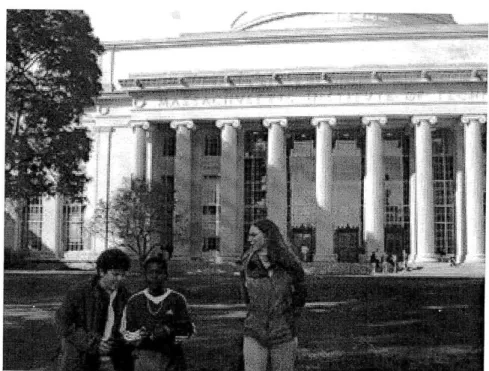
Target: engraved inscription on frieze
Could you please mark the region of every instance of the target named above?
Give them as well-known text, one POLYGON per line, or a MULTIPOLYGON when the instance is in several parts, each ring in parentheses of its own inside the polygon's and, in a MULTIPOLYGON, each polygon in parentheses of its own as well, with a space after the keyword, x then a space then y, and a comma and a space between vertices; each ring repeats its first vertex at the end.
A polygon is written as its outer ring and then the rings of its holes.
POLYGON ((248 96, 233 98, 209 98, 187 99, 174 99, 170 98, 152 101, 149 101, 145 108, 151 109, 206 108, 231 107, 284 106, 297 106, 336 105, 355 104, 359 105, 366 104, 403 104, 426 103, 463 102, 477 102, 483 103, 487 101, 487 93, 483 92, 449 93, 430 93, 408 92, 407 93, 391 94, 376 94, 372 93, 364 94, 338 94, 322 95, 316 94, 312 95, 292 96, 248 96))

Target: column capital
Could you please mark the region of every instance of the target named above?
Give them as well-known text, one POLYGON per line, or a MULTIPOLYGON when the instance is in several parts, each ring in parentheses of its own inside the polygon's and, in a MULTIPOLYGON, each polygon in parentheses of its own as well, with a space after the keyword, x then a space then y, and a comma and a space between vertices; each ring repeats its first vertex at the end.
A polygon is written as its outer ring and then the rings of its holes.
POLYGON ((461 118, 461 122, 464 124, 468 124, 473 122, 477 122, 481 124, 483 124, 487 122, 487 118, 486 115, 480 114, 482 115, 463 115, 461 118))
POLYGON ((133 99, 132 103, 134 108, 142 108, 146 105, 146 101, 143 99, 133 99))
POLYGON ((436 124, 437 122, 437 117, 435 116, 413 116, 411 119, 412 124, 417 125, 418 125, 421 123, 426 122, 432 125, 436 124))
POLYGON ((188 129, 190 130, 194 130, 196 128, 194 122, 191 120, 176 120, 178 121, 173 121, 170 123, 170 127, 173 129, 177 130, 180 127, 184 126, 188 129))
POLYGON ((141 128, 145 130, 149 130, 150 127, 150 123, 147 121, 139 121, 133 120, 135 121, 130 121, 130 127, 133 129, 137 128, 141 128))
POLYGON ((106 132, 110 133, 115 132, 115 128, 111 126, 99 126, 94 128, 93 131, 97 133, 106 133, 106 132))
POLYGON ((311 125, 315 127, 319 127, 321 123, 325 123, 331 126, 336 126, 337 122, 337 119, 334 117, 316 117, 311 119, 311 125))
POLYGON ((217 120, 216 122, 216 126, 220 129, 222 129, 227 125, 234 127, 232 128, 239 129, 241 126, 241 124, 239 120, 235 119, 225 119, 221 120, 217 120))
POLYGON ((373 122, 377 122, 381 125, 385 125, 387 122, 387 117, 385 116, 364 116, 366 117, 362 117, 362 124, 366 126, 370 125, 373 122))
POLYGON ((272 118, 268 119, 264 119, 263 121, 263 125, 268 129, 274 124, 277 124, 284 128, 288 127, 287 126, 287 119, 283 118, 272 118))
POLYGON ((110 112, 110 107, 106 106, 97 105, 96 108, 98 113, 105 116, 106 114, 107 116, 110 112))

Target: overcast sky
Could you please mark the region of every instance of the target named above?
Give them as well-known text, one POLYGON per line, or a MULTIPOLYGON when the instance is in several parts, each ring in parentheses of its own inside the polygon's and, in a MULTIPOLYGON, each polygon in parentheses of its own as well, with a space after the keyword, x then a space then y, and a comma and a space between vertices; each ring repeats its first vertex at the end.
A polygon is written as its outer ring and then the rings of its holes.
POLYGON ((320 1, 314 0, 251 0, 241 1, 207 0, 134 0, 121 2, 97 0, 36 0, 4 0, 7 8, 58 8, 84 9, 90 17, 96 35, 103 41, 111 41, 149 39, 159 39, 177 36, 184 33, 227 31, 235 18, 244 11, 263 14, 280 11, 362 12, 369 13, 452 13, 458 23, 489 23, 489 12, 486 4, 487 0, 446 0, 442 1, 424 0, 343 0, 336 2, 325 0, 320 1))
POLYGON ((341 2, 342 6, 333 6, 326 1, 318 2, 312 2, 305 0, 301 0, 302 10, 296 7, 288 7, 286 2, 277 3, 268 1, 258 7, 254 2, 228 2, 213 1, 167 0, 160 3, 153 1, 134 1, 130 3, 135 6, 107 7, 94 6, 93 2, 83 7, 91 19, 96 35, 103 41, 150 39, 157 39, 169 37, 175 37, 183 33, 226 31, 230 29, 231 24, 236 17, 244 11, 260 12, 265 13, 280 11, 315 11, 338 12, 368 12, 387 13, 391 12, 408 13, 448 13, 454 15, 456 22, 461 23, 489 23, 489 13, 485 0, 475 0, 451 1, 455 4, 450 7, 450 1, 435 2, 445 4, 441 7, 429 4, 434 2, 427 0, 409 0, 409 6, 392 5, 399 1, 389 1, 371 0, 359 2, 346 0, 341 2))

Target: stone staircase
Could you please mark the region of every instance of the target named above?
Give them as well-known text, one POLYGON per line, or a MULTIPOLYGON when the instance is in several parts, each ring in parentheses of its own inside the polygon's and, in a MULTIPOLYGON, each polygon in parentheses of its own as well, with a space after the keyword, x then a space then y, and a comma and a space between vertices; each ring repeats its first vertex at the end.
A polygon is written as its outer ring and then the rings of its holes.
MULTIPOLYGON (((452 266, 447 262, 440 262, 424 263, 413 266, 411 270, 401 270, 396 273, 377 273, 372 276, 370 264, 366 263, 317 262, 302 262, 306 275, 346 275, 355 276, 366 275, 374 277, 448 277, 485 278, 485 263, 463 263, 456 266, 452 266)), ((204 260, 172 259, 169 265, 170 275, 235 275, 239 275, 240 268, 234 261, 215 262, 204 260)), ((57 271, 76 270, 87 271, 94 270, 94 264, 86 262, 78 262, 72 266, 69 264, 63 264, 51 262, 31 262, 19 269, 25 270, 42 271, 52 270, 57 271)), ((139 270, 139 265, 137 261, 133 261, 131 272, 133 274, 138 274, 139 270)))
POLYGON ((302 264, 307 274, 314 275, 369 275, 371 272, 371 268, 369 264, 355 263, 328 262, 306 262, 302 264))
POLYGON ((457 277, 466 277, 481 278, 485 277, 485 273, 486 267, 484 262, 480 263, 463 263, 456 266, 452 266, 447 262, 435 262, 431 263, 426 263, 418 264, 417 268, 410 271, 400 272, 399 274, 412 276, 457 277))

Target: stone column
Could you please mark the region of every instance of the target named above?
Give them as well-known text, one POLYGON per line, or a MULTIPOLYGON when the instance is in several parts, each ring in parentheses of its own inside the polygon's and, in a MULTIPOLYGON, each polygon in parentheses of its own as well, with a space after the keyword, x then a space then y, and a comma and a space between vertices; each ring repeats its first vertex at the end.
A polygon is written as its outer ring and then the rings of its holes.
POLYGON ((416 143, 415 147, 416 153, 416 189, 417 237, 417 247, 416 262, 424 262, 437 261, 434 246, 434 212, 433 189, 432 149, 431 126, 438 122, 435 116, 414 116, 411 121, 415 126, 415 137, 416 143))
POLYGON ((417 214, 416 209, 417 205, 416 200, 416 169, 415 146, 415 133, 413 130, 409 141, 410 145, 409 154, 409 166, 410 170, 409 189, 410 225, 410 253, 408 259, 408 263, 414 263, 416 258, 417 250, 417 214))
POLYGON ((59 233, 61 217, 58 203, 63 199, 59 196, 54 196, 52 197, 44 197, 42 202, 43 214, 42 236, 38 236, 42 239, 43 250, 36 253, 37 257, 45 259, 61 258, 58 251, 59 247, 59 233))
MULTIPOLYGON (((106 126, 97 128, 98 133, 96 147, 97 145, 96 158, 95 195, 95 202, 94 207, 96 207, 99 200, 104 200, 110 209, 110 197, 112 165, 112 139, 115 128, 106 126)), ((92 253, 96 255, 110 247, 107 223, 107 211, 104 216, 105 230, 103 234, 95 235, 91 242, 92 242, 92 253)))
POLYGON ((489 129, 487 123, 486 124, 486 201, 485 228, 485 241, 486 245, 484 246, 489 246, 489 223, 487 220, 489 217, 489 129))
POLYGON ((193 121, 187 120, 183 121, 173 121, 170 125, 172 129, 176 130, 176 145, 174 173, 174 192, 175 196, 174 200, 175 204, 173 229, 174 251, 175 257, 183 257, 188 256, 191 252, 191 206, 192 194, 191 190, 192 170, 192 155, 191 136, 192 132, 195 128, 193 121))
POLYGON ((455 167, 455 208, 456 250, 455 254, 456 262, 459 263, 464 260, 467 252, 466 249, 466 224, 465 195, 465 164, 464 131, 462 126, 457 125, 455 129, 456 152, 455 167))
POLYGON ((155 129, 154 125, 150 124, 147 130, 146 131, 146 159, 145 178, 146 182, 150 185, 152 184, 153 174, 153 145, 154 135, 153 133, 155 129))
POLYGON ((366 244, 366 254, 367 258, 374 252, 382 254, 384 251, 384 213, 385 205, 384 176, 385 178, 383 151, 382 134, 382 128, 387 122, 387 118, 383 116, 378 117, 363 117, 362 122, 366 127, 366 157, 365 162, 366 170, 364 184, 364 240, 366 244))
POLYGON ((3 239, 4 247, 4 251, 10 250, 11 251, 19 251, 27 247, 22 245, 23 223, 23 210, 25 206, 25 201, 19 200, 15 200, 6 198, 4 205, 4 235, 3 239))
POLYGON ((287 126, 287 119, 279 118, 281 119, 264 119, 263 124, 268 129, 267 170, 267 190, 266 201, 268 218, 276 223, 285 238, 287 235, 287 180, 286 155, 286 150, 285 129, 287 126))
POLYGON ((133 179, 146 180, 147 158, 147 137, 146 132, 149 128, 149 123, 146 121, 132 121, 131 126, 135 135, 135 157, 133 171, 133 179))
MULTIPOLYGON (((99 140, 98 132, 94 127, 90 133, 93 141, 93 145, 89 160, 86 165, 86 172, 89 177, 94 179, 86 184, 86 191, 87 201, 84 216, 84 225, 88 225, 93 216, 98 200, 97 186, 98 170, 98 162, 99 140)), ((95 250, 95 236, 89 233, 84 233, 83 242, 84 246, 84 250, 95 250)))
POLYGON ((332 117, 326 117, 322 118, 313 118, 311 122, 316 129, 316 201, 317 205, 316 228, 316 250, 315 261, 336 261, 337 257, 334 253, 333 235, 332 204, 333 182, 332 132, 332 127, 336 125, 336 118, 332 117))
POLYGON ((219 229, 220 245, 220 256, 225 259, 235 258, 240 252, 240 247, 242 243, 239 239, 240 234, 238 230, 241 226, 238 212, 243 200, 238 198, 239 180, 239 176, 238 172, 243 171, 238 165, 238 135, 237 131, 240 127, 240 120, 217 120, 216 125, 221 131, 221 147, 220 170, 220 188, 221 208, 219 229))
POLYGON ((467 115, 462 117, 461 120, 464 125, 465 139, 465 160, 466 182, 466 205, 467 251, 466 262, 479 262, 485 260, 485 235, 483 199, 484 195, 483 172, 484 166, 483 151, 481 138, 482 134, 482 125, 486 123, 486 117, 483 115, 467 115))

